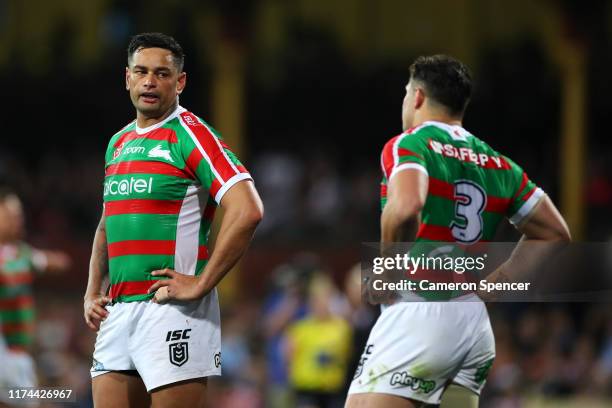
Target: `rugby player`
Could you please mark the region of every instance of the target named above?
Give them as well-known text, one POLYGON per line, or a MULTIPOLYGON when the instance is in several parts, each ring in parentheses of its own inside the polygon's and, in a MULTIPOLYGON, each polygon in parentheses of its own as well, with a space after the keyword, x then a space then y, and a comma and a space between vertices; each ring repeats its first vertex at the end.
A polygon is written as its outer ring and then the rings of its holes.
POLYGON ((125 71, 125 85, 136 111, 136 119, 112 137, 106 151, 103 212, 94 238, 87 289, 84 299, 84 314, 87 325, 98 332, 91 371, 94 403, 96 407, 140 406, 167 407, 192 407, 205 406, 206 377, 221 374, 220 320, 216 286, 243 255, 263 214, 263 207, 250 175, 211 126, 179 105, 178 96, 185 90, 187 75, 183 70, 184 54, 179 44, 171 37, 158 33, 146 33, 134 36, 128 47, 128 65, 125 71), (209 231, 217 205, 225 209, 214 251, 209 255, 207 246, 209 231), (108 293, 104 293, 102 282, 108 272, 110 284, 108 293))
MULTIPOLYGON (((381 245, 404 241, 429 242, 453 242, 470 246, 484 240, 491 240, 499 223, 507 218, 523 235, 510 259, 487 278, 491 282, 511 280, 515 260, 521 258, 531 243, 544 241, 559 242, 570 240, 570 233, 564 220, 547 195, 533 183, 519 166, 467 131, 461 123, 472 92, 472 80, 467 68, 460 62, 447 55, 420 57, 412 64, 402 109, 403 133, 391 139, 383 148, 381 159, 383 175, 381 194, 381 245)), ((485 305, 473 292, 442 301, 427 301, 393 302, 386 305, 372 330, 348 394, 346 407, 419 407, 439 404, 443 407, 475 408, 495 356, 494 338, 485 305)))

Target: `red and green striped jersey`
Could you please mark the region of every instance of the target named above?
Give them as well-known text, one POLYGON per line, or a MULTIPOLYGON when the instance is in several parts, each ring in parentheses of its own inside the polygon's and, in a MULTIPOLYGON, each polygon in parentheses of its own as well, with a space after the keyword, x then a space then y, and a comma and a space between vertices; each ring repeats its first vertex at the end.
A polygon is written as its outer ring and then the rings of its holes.
POLYGON ((391 139, 384 147, 381 157, 383 176, 381 187, 381 206, 385 206, 388 181, 404 169, 416 169, 428 175, 428 190, 427 199, 421 214, 421 223, 415 241, 452 242, 471 244, 492 239, 500 222, 505 218, 518 225, 529 213, 544 193, 530 180, 525 172, 513 161, 493 150, 490 146, 461 127, 430 121, 391 139))
POLYGON ((26 348, 32 343, 34 322, 35 315, 31 285, 35 274, 40 269, 35 266, 40 264, 36 258, 45 256, 24 243, 0 245, 0 321, 2 332, 7 344, 11 348, 22 349, 26 348))
POLYGON ((126 302, 149 300, 147 291, 155 279, 150 273, 154 270, 169 268, 188 275, 200 275, 208 259, 207 241, 215 210, 226 192, 236 183, 251 177, 217 132, 203 120, 179 106, 167 119, 147 128, 139 128, 134 121, 112 137, 107 148, 104 188, 104 209, 109 262, 110 294, 114 301, 126 302))
MULTIPOLYGON (((430 121, 392 138, 384 147, 381 157, 383 176, 381 187, 381 207, 386 205, 388 183, 398 173, 407 169, 414 169, 428 175, 428 189, 427 198, 421 213, 420 225, 415 240, 416 244, 410 251, 416 256, 438 252, 438 242, 457 243, 447 256, 462 256, 473 244, 492 240, 501 221, 506 217, 514 224, 520 223, 530 212, 544 193, 529 178, 517 164, 459 126, 430 121)), ((431 271, 423 270, 406 277, 413 281, 464 282, 475 278, 467 274, 459 274, 452 271, 431 271)), ((419 295, 426 300, 445 300, 462 295, 463 291, 418 291, 419 295)))

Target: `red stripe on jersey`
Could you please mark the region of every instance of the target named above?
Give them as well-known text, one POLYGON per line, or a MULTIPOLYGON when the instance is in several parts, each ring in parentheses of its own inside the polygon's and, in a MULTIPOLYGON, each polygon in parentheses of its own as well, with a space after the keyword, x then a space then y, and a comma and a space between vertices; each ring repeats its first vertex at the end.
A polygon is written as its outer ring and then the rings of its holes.
POLYGON ((182 204, 182 200, 161 200, 139 199, 128 199, 130 200, 109 201, 104 204, 105 211, 105 215, 109 216, 125 214, 178 214, 182 204))
POLYGON ((398 153, 399 157, 408 156, 412 156, 422 159, 424 158, 420 155, 416 153, 409 150, 410 149, 403 148, 399 147, 401 148, 398 148, 398 153))
POLYGON ((15 272, 8 275, 0 275, 0 286, 7 286, 14 285, 29 284, 33 282, 33 274, 29 271, 21 271, 19 272, 15 272))
POLYGON ((387 197, 388 186, 386 184, 382 184, 381 182, 381 188, 380 186, 381 192, 381 197, 383 197, 383 198, 387 197))
POLYGON ((209 256, 207 246, 203 245, 200 245, 198 248, 198 260, 204 260, 208 259, 209 256))
POLYGON ((114 299, 120 296, 136 295, 147 294, 148 290, 157 280, 148 280, 147 281, 143 281, 121 282, 110 286, 109 296, 114 299))
POLYGON ((453 185, 442 180, 431 177, 429 177, 429 181, 428 194, 444 198, 451 200, 455 199, 454 191, 454 187, 453 185))
POLYGON ((185 170, 192 174, 193 174, 194 178, 196 178, 197 171, 197 167, 198 167, 203 157, 201 153, 197 147, 195 147, 191 152, 188 157, 186 161, 186 165, 185 170))
POLYGON ((535 192, 537 190, 537 186, 534 186, 531 191, 524 195, 522 199, 523 201, 527 201, 535 192))
POLYGON ((23 322, 19 323, 2 323, 2 333, 5 335, 19 334, 24 332, 28 333, 32 332, 34 327, 32 322, 23 322))
POLYGON ((432 240, 446 242, 454 242, 455 240, 452 235, 449 227, 433 225, 423 223, 420 226, 417 234, 417 238, 420 238, 432 240))
POLYGON ((121 175, 136 173, 153 174, 157 174, 180 177, 183 178, 190 178, 190 176, 187 172, 167 163, 154 161, 128 161, 111 165, 106 168, 106 176, 121 175))
MULTIPOLYGON (((452 200, 459 199, 455 197, 453 185, 442 180, 441 180, 429 176, 429 185, 428 194, 452 200)), ((510 204, 510 199, 487 195, 487 201, 485 211, 505 214, 507 209, 510 204)))
POLYGON ((124 143, 134 140, 139 139, 145 139, 162 141, 166 141, 170 143, 177 143, 178 141, 176 134, 173 130, 165 128, 159 128, 144 134, 139 134, 134 130, 125 133, 115 142, 114 147, 117 147, 124 143))
POLYGON ((393 147, 396 140, 402 135, 398 135, 387 142, 383 148, 381 156, 381 164, 382 170, 385 176, 388 180, 395 164, 394 160, 393 147))
POLYGON ((29 295, 21 295, 23 296, 18 296, 14 298, 8 299, 0 299, 0 309, 5 310, 14 310, 31 306, 33 305, 33 298, 29 295))
POLYGON ((108 257, 111 258, 128 255, 175 255, 175 248, 176 244, 174 240, 126 240, 108 244, 108 257))
POLYGON ((487 161, 485 165, 480 167, 482 167, 488 169, 493 169, 510 170, 511 168, 510 164, 507 162, 503 156, 496 156, 499 161, 501 165, 501 167, 500 167, 496 164, 494 160, 491 160, 487 161))
POLYGON ((485 211, 498 213, 505 214, 510 204, 510 199, 497 197, 493 196, 487 196, 487 200, 485 208, 485 211))
POLYGON ((520 194, 526 186, 527 185, 529 180, 527 175, 523 170, 521 184, 512 198, 512 200, 515 200, 520 194))
POLYGON ((188 112, 185 112, 180 114, 183 121, 188 127, 194 135, 211 161, 210 165, 213 166, 220 177, 222 182, 225 182, 238 173, 233 167, 233 163, 225 156, 223 148, 218 142, 218 138, 208 130, 208 128, 199 121, 195 116, 188 112))
POLYGON ((216 197, 217 193, 220 189, 221 188, 221 184, 218 179, 214 178, 212 181, 210 189, 210 192, 213 197, 216 197))

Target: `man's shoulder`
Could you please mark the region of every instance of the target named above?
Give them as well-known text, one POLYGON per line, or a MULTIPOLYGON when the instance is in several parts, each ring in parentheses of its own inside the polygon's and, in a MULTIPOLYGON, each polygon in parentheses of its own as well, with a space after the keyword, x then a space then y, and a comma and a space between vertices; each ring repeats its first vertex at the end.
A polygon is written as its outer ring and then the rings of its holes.
POLYGON ((425 140, 432 135, 435 130, 431 126, 427 125, 422 125, 408 129, 401 133, 389 139, 384 146, 383 151, 389 150, 393 150, 394 146, 398 146, 402 143, 407 141, 412 142, 416 141, 425 140))
POLYGON ((205 120, 203 118, 188 110, 182 109, 178 114, 174 120, 176 121, 177 137, 189 137, 193 134, 197 138, 202 135, 211 135, 221 140, 220 134, 205 120))

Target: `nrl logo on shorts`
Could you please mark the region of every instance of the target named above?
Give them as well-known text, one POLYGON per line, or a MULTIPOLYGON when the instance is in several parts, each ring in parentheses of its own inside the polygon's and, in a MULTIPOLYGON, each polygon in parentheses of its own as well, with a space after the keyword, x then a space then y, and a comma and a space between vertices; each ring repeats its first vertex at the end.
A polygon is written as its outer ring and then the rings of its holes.
POLYGON ((173 343, 169 345, 169 355, 170 363, 176 366, 180 367, 188 361, 188 342, 180 342, 178 343, 173 343))

